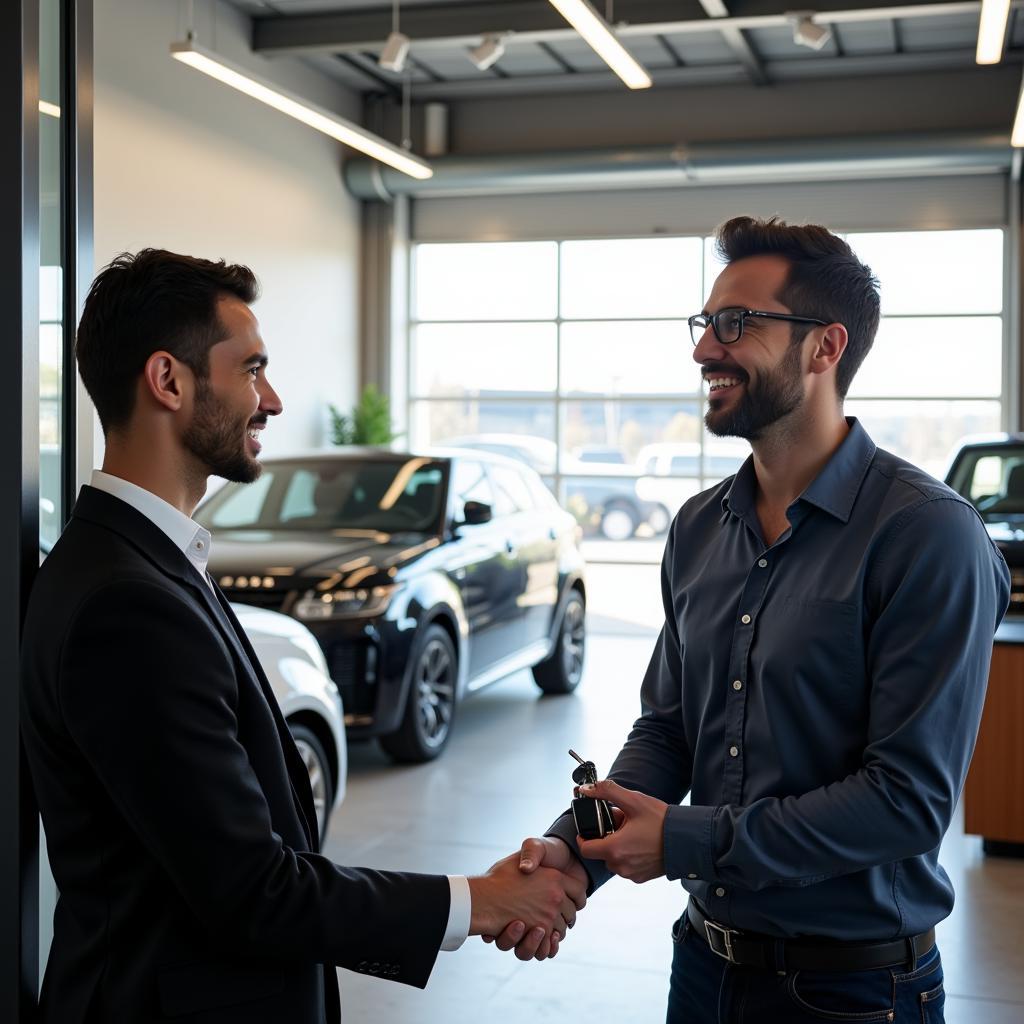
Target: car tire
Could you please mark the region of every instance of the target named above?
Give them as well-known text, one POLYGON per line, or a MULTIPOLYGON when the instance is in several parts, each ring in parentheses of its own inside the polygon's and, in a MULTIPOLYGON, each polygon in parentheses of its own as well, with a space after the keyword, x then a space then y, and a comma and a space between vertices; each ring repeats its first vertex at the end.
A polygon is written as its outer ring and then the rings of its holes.
POLYGON ((306 725, 288 723, 294 741, 306 767, 312 791, 321 844, 326 838, 334 796, 334 784, 327 754, 319 737, 306 725))
POLYGON ((672 521, 672 514, 665 505, 658 503, 654 508, 649 516, 647 521, 655 535, 661 535, 667 531, 672 521))
POLYGON ((606 505, 603 510, 600 522, 600 531, 605 538, 612 541, 624 541, 630 539, 634 534, 639 523, 635 509, 625 502, 615 501, 606 505))
POLYGON ((423 763, 437 758, 446 746, 451 734, 457 700, 458 662, 454 644, 448 632, 440 625, 430 624, 424 630, 416 645, 411 665, 409 690, 401 724, 394 733, 380 737, 381 746, 393 760, 404 763, 423 763))
POLYGON ((533 667, 532 671, 536 684, 546 694, 570 694, 577 688, 582 678, 584 664, 586 631, 585 626, 585 605, 580 591, 573 589, 568 595, 559 625, 555 646, 550 656, 533 667))

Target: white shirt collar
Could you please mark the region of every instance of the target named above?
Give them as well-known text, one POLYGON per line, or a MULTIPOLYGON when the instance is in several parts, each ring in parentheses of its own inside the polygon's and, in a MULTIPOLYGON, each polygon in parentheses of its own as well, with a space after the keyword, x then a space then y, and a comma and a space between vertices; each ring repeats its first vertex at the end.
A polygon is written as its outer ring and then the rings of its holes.
POLYGON ((211 535, 204 527, 155 494, 126 480, 94 469, 90 482, 93 487, 103 491, 129 504, 153 523, 182 551, 205 580, 210 549, 211 535))

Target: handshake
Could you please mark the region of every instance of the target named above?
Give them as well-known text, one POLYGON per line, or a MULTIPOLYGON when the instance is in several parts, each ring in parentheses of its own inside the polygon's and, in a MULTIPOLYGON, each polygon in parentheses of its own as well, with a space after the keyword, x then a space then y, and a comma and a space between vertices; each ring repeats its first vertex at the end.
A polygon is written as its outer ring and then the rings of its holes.
POLYGON ((519 960, 554 958, 569 929, 574 926, 577 913, 585 908, 590 880, 581 858, 603 861, 610 872, 638 883, 664 875, 663 844, 664 820, 669 806, 656 798, 620 787, 612 781, 580 786, 580 795, 611 802, 615 831, 601 838, 587 839, 577 838, 578 856, 563 839, 551 836, 525 839, 520 850, 495 863, 485 875, 469 879, 472 904, 470 935, 481 935, 485 942, 494 942, 500 950, 514 950, 519 960))

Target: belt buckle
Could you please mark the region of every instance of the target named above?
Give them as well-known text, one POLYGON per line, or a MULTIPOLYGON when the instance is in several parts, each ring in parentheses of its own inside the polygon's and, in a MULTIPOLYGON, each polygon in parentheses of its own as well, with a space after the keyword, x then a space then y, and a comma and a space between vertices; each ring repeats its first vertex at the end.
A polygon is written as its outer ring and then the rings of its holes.
POLYGON ((732 936, 738 936, 738 932, 724 927, 706 918, 704 924, 708 945, 715 954, 732 963, 736 963, 732 942, 732 936), (716 936, 719 940, 716 944, 716 936))

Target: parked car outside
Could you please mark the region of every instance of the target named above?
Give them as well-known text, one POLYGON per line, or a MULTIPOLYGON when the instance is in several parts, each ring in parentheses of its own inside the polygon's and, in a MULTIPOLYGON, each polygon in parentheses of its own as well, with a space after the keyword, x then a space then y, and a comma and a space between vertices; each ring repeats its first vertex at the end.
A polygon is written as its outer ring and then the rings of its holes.
POLYGON ((990 536, 1004 554, 1011 573, 1011 594, 1007 616, 1024 616, 1024 434, 997 434, 964 438, 952 456, 944 481, 976 507, 990 536))
MULTIPOLYGON (((623 541, 633 537, 641 526, 649 525, 653 533, 661 533, 669 525, 663 509, 655 502, 646 501, 637 494, 635 469, 614 460, 588 458, 582 461, 572 456, 564 456, 561 463, 566 507, 585 530, 597 533, 610 540, 623 541)), ((545 478, 553 477, 558 463, 556 443, 548 439, 510 434, 480 434, 456 438, 445 442, 454 447, 491 452, 520 460, 545 478)))
POLYGON ((736 473, 749 454, 749 450, 717 447, 707 444, 703 448, 698 442, 650 443, 639 450, 636 461, 636 469, 641 475, 636 484, 637 493, 644 500, 661 508, 660 517, 655 517, 656 523, 664 520, 666 528, 680 507, 699 492, 736 473))
POLYGON ((344 701, 349 738, 378 736, 384 749, 398 761, 427 761, 439 755, 449 740, 458 704, 465 695, 522 668, 531 668, 537 684, 544 693, 572 693, 582 677, 585 642, 585 581, 575 522, 558 504, 538 476, 522 464, 490 453, 439 449, 419 454, 360 448, 347 448, 263 461, 263 475, 253 485, 227 484, 201 505, 195 517, 216 535, 209 569, 233 601, 279 611, 303 622, 316 637, 344 701))

